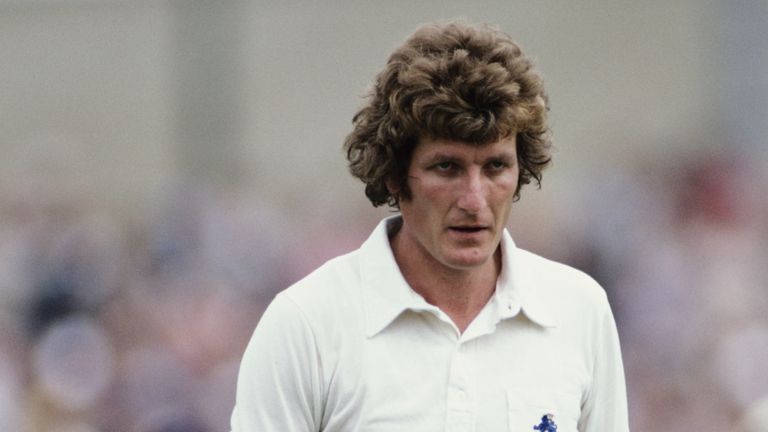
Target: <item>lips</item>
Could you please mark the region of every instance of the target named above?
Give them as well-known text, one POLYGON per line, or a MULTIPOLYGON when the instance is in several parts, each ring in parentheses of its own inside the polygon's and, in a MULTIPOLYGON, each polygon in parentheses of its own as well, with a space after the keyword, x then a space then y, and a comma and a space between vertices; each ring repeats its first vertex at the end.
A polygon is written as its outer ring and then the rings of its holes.
POLYGON ((454 226, 448 227, 453 231, 464 233, 468 233, 468 234, 480 232, 487 229, 487 227, 483 226, 474 226, 463 225, 459 226, 454 226))

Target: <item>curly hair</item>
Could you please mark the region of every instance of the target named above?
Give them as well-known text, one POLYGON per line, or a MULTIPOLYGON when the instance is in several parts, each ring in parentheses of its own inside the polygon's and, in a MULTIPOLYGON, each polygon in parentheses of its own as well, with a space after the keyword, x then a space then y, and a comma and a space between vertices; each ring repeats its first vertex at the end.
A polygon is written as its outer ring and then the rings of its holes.
POLYGON ((377 76, 366 105, 353 116, 353 129, 346 139, 344 145, 351 173, 365 183, 365 193, 375 207, 385 204, 398 209, 400 199, 410 199, 411 193, 407 183, 407 175, 413 150, 422 136, 485 145, 516 134, 518 164, 520 171, 515 200, 519 199, 520 188, 534 180, 540 186, 542 171, 550 162, 551 139, 547 123, 548 101, 541 78, 533 68, 533 63, 505 33, 486 25, 475 25, 462 22, 451 22, 444 24, 430 24, 420 27, 390 57, 384 69, 377 76), (397 193, 393 194, 387 188, 387 181, 396 186, 397 193))

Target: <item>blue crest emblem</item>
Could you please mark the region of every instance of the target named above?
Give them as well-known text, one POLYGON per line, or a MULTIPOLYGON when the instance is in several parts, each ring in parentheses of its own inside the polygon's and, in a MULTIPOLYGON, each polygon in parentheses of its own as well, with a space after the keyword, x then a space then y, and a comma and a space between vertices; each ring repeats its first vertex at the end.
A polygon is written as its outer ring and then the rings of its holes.
POLYGON ((533 429, 542 432, 557 432, 557 426, 552 418, 555 417, 551 414, 544 414, 541 419, 541 423, 538 425, 533 427, 533 429))

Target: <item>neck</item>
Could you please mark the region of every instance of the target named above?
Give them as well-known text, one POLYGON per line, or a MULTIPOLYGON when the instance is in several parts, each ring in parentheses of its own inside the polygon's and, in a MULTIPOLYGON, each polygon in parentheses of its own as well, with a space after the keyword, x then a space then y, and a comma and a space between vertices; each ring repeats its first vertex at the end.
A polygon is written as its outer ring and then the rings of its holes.
POLYGON ((398 233, 391 240, 393 252, 397 263, 407 283, 429 303, 438 307, 450 317, 461 333, 464 331, 487 303, 494 292, 498 275, 501 268, 501 251, 499 246, 493 256, 480 266, 463 269, 451 268, 437 261, 429 254, 419 253, 416 246, 403 244, 403 236, 398 233))

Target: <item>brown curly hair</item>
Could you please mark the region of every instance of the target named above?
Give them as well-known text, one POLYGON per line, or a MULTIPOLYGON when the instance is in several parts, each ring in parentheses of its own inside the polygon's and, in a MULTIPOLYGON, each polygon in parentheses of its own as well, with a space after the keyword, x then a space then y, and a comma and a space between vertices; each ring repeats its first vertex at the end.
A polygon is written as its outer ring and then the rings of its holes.
POLYGON ((475 25, 462 22, 451 22, 444 24, 429 24, 421 27, 391 55, 384 70, 377 76, 367 104, 353 117, 353 129, 344 142, 351 173, 366 184, 365 193, 375 207, 385 204, 398 208, 399 200, 411 198, 407 182, 407 174, 413 150, 422 136, 466 142, 481 145, 495 142, 513 133, 517 134, 517 154, 520 173, 514 199, 518 199, 521 186, 535 180, 540 187, 542 169, 551 161, 550 151, 551 141, 546 119, 548 101, 541 78, 533 68, 533 64, 509 36, 486 25, 475 25), (399 191, 392 195, 387 187, 387 180, 399 191))

